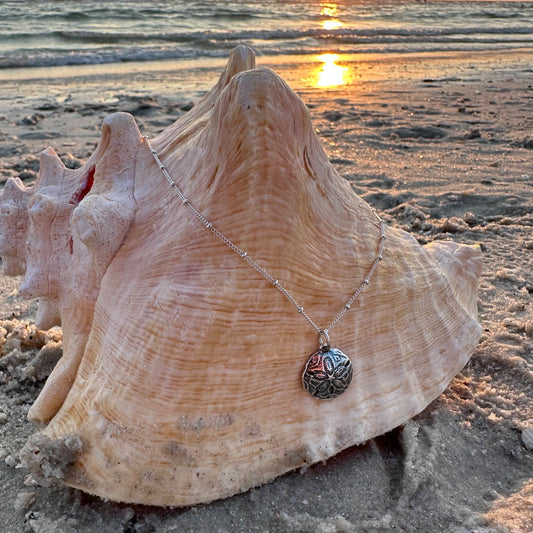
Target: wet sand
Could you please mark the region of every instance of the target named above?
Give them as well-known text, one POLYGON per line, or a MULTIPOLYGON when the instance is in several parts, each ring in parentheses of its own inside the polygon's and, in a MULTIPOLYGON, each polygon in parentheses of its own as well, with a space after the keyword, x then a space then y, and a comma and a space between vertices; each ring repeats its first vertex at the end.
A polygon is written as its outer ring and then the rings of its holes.
MULTIPOLYGON (((267 485, 228 499, 184 509, 163 509, 110 503, 69 488, 35 486, 20 464, 19 451, 36 428, 25 416, 43 384, 46 372, 35 372, 40 346, 30 346, 24 333, 13 333, 4 347, 0 344, 0 430, 0 511, 4 531, 163 532, 205 531, 334 532, 349 531, 524 532, 533 530, 533 306, 533 65, 529 54, 500 55, 391 57, 378 61, 365 57, 351 57, 350 84, 325 90, 311 86, 319 68, 279 57, 276 65, 257 63, 274 68, 307 103, 316 129, 339 175, 349 180, 355 192, 376 208, 386 222, 410 232, 422 243, 443 239, 482 246, 483 270, 479 293, 479 316, 484 332, 472 359, 441 396, 408 424, 301 472, 290 473, 267 485)), ((223 65, 194 65, 188 69, 161 63, 155 71, 131 66, 118 72, 109 68, 30 79, 0 79, 0 188, 8 177, 19 176, 28 184, 37 177, 39 152, 51 144, 69 167, 80 166, 96 147, 103 117, 118 110, 133 113, 143 133, 151 137, 186 112, 216 80, 223 65)), ((15 294, 19 279, 0 276, 0 338, 19 321, 33 321, 36 303, 23 301, 15 294)))

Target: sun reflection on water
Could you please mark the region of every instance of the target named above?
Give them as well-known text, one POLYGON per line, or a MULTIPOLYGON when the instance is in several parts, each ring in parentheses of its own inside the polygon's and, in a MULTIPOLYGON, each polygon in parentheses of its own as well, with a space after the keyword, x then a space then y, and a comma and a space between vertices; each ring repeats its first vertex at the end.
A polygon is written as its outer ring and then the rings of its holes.
POLYGON ((333 87, 346 84, 348 76, 348 67, 340 65, 336 63, 339 59, 338 54, 326 53, 316 57, 323 64, 318 72, 317 80, 315 86, 321 88, 333 87))
POLYGON ((322 21, 321 23, 324 29, 329 30, 333 30, 338 29, 344 25, 338 18, 339 9, 335 3, 323 3, 320 5, 321 9, 320 14, 328 18, 322 21))
MULTIPOLYGON (((313 85, 319 88, 333 87, 343 85, 347 83, 347 79, 348 67, 337 64, 339 56, 333 53, 325 53, 316 57, 322 64, 316 75, 313 85)), ((320 5, 320 13, 325 19, 321 21, 322 27, 326 30, 335 30, 340 28, 344 25, 339 18, 339 9, 336 2, 322 2, 320 5)))
POLYGON ((331 17, 335 17, 337 15, 338 11, 338 7, 336 3, 329 2, 327 3, 322 3, 320 4, 321 10, 321 14, 324 15, 331 17))
POLYGON ((336 19, 330 19, 322 21, 323 28, 327 30, 333 30, 338 29, 343 26, 342 22, 336 19))

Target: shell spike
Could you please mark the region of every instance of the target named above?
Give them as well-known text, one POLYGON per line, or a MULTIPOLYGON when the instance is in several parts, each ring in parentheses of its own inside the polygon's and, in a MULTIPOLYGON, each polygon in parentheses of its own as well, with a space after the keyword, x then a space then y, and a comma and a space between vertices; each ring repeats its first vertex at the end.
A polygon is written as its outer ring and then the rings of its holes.
POLYGON ((5 185, 4 192, 4 199, 6 200, 11 199, 17 202, 20 202, 25 194, 27 194, 29 188, 25 186, 21 179, 17 177, 12 177, 7 180, 5 185))
POLYGON ((66 168, 54 149, 51 146, 41 152, 39 160, 40 161, 40 165, 38 182, 40 186, 55 185, 63 178, 66 168))
POLYGON ((232 50, 226 67, 220 77, 216 87, 221 89, 227 85, 234 75, 247 70, 251 70, 255 68, 255 54, 251 48, 243 45, 240 45, 232 50))

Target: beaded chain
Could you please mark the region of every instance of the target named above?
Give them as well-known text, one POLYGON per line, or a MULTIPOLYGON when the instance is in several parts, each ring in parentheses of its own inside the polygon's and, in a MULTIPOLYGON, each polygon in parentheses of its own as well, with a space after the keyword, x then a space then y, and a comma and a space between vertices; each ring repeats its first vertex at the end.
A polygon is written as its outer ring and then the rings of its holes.
MULTIPOLYGON (((201 213, 195 207, 184 194, 170 174, 146 136, 143 136, 144 140, 160 170, 167 180, 169 184, 181 201, 201 224, 252 267, 285 297, 314 329, 318 333, 320 350, 325 353, 330 349, 329 333, 351 307, 353 303, 369 283, 378 265, 383 259, 386 225, 373 208, 372 212, 379 222, 380 234, 378 252, 364 279, 329 325, 321 329, 284 286, 244 250, 239 247, 217 228, 201 213)), ((331 395, 326 398, 336 397, 331 395)))

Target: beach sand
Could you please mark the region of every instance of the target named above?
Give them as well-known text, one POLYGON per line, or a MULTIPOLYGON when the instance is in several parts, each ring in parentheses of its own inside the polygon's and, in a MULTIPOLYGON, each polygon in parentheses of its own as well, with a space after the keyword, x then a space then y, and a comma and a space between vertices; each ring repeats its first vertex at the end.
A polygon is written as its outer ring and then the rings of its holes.
MULTIPOLYGON (((62 486, 42 487, 33 484, 20 464, 19 451, 37 428, 25 418, 45 378, 30 371, 39 348, 7 342, 0 365, 0 529, 5 532, 303 532, 525 532, 533 530, 533 284, 533 71, 530 54, 504 53, 430 56, 352 57, 350 84, 323 90, 311 85, 319 66, 278 57, 275 64, 257 63, 275 69, 308 104, 316 130, 340 175, 349 180, 355 192, 376 208, 386 222, 410 232, 422 243, 443 239, 482 246, 483 266, 478 305, 483 336, 470 362, 436 401, 407 424, 360 446, 353 447, 327 461, 229 499, 182 509, 165 509, 112 503, 62 486)), ((0 188, 9 176, 19 176, 29 184, 37 176, 39 151, 52 144, 69 167, 79 166, 96 147, 103 117, 117 110, 134 114, 143 133, 151 137, 186 112, 215 81, 223 63, 211 65, 199 63, 182 68, 171 63, 137 66, 35 71, 0 79, 0 188)), ((22 301, 15 292, 20 279, 0 277, 0 317, 6 327, 35 318, 36 303, 22 301)))

